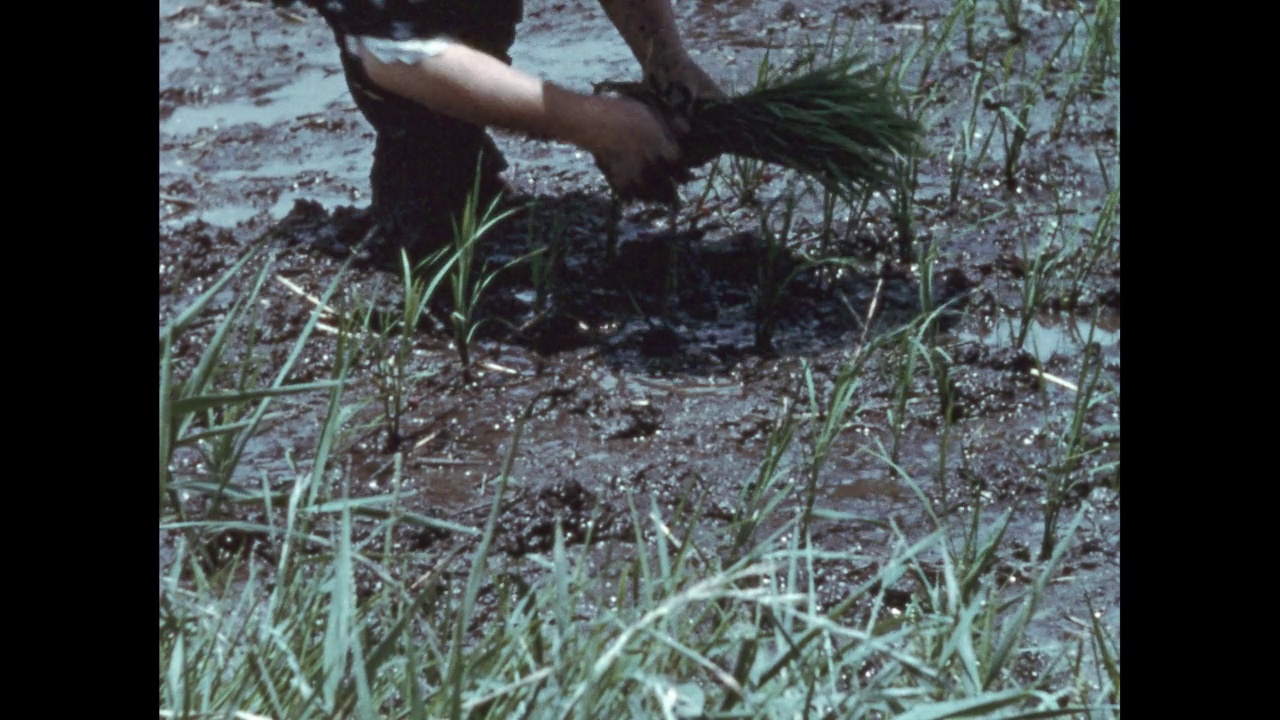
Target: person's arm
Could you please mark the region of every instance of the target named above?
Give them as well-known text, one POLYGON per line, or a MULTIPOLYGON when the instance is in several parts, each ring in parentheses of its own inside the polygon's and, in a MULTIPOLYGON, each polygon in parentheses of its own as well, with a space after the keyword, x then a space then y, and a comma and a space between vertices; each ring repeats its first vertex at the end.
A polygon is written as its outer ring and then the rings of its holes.
POLYGON ((679 149, 660 120, 644 106, 631 100, 579 94, 517 70, 495 58, 463 44, 446 40, 432 40, 429 52, 418 53, 410 63, 357 43, 356 48, 368 77, 383 89, 415 101, 435 111, 471 123, 549 137, 576 145, 593 153, 610 182, 622 196, 665 200, 670 189, 651 187, 657 177, 666 177, 679 159, 679 149))
POLYGON ((599 0, 606 14, 622 36, 644 70, 646 80, 662 88, 675 81, 683 84, 696 96, 723 97, 723 93, 716 84, 689 56, 683 46, 676 26, 670 0, 599 0))

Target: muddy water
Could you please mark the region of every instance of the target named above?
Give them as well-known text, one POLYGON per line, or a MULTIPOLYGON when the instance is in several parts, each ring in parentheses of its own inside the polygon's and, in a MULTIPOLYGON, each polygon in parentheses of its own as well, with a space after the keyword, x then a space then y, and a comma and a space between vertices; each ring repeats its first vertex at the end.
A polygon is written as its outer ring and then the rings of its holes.
MULTIPOLYGON (((629 207, 620 228, 622 264, 606 261, 603 182, 589 157, 569 146, 499 134, 513 186, 540 201, 536 225, 562 224, 571 251, 548 312, 537 312, 528 271, 510 271, 495 283, 474 371, 464 378, 443 331, 419 337, 399 445, 405 455, 398 483, 413 510, 471 526, 510 443, 516 418, 539 397, 517 455, 518 483, 506 547, 515 552, 544 540, 550 517, 583 518, 594 501, 624 507, 627 493, 652 494, 669 507, 695 489, 728 514, 766 453, 771 432, 790 413, 801 428, 783 471, 800 477, 810 417, 807 372, 822 398, 855 348, 915 316, 919 307, 918 267, 897 260, 895 228, 882 201, 853 227, 838 216, 833 239, 821 237, 818 204, 807 198, 786 264, 833 241, 855 268, 829 277, 801 273, 778 305, 771 351, 755 346, 760 205, 744 202, 719 182, 695 212, 705 184, 692 183, 674 228, 660 209, 629 207)), ((1076 382, 1090 332, 1103 360, 1102 379, 1117 392, 1085 411, 1086 461, 1067 497, 1064 518, 1083 508, 1087 515, 1036 629, 1046 641, 1079 632, 1085 593, 1118 628, 1119 497, 1105 468, 1118 460, 1119 260, 1098 268, 1079 311, 1036 315, 1022 348, 1013 348, 1026 248, 1044 238, 1057 203, 1068 203, 1072 226, 1091 228, 1117 169, 1115 99, 1086 99, 1069 109, 1064 133, 1048 137, 1060 109, 1049 102, 1034 114, 1019 186, 1011 191, 1001 180, 999 142, 950 207, 948 155, 963 117, 973 72, 960 53, 939 58, 937 76, 952 98, 930 112, 932 155, 922 160, 916 226, 924 239, 939 241, 938 283, 956 308, 942 328, 961 414, 949 432, 940 425, 937 380, 922 363, 904 377, 905 353, 885 351, 869 364, 856 396, 857 411, 820 476, 820 503, 833 511, 882 523, 862 527, 828 520, 819 531, 825 542, 875 549, 890 544, 886 520, 915 535, 934 529, 923 503, 964 520, 978 498, 990 519, 1017 507, 1001 576, 1015 582, 1033 575, 1042 529, 1043 484, 1058 462, 1075 396, 1066 386, 1036 380, 1032 368, 1076 382), (885 460, 897 440, 896 472, 885 460)), ((365 205, 373 135, 346 92, 331 35, 313 12, 299 9, 295 20, 259 3, 188 4, 161 0, 159 204, 162 321, 211 282, 263 232, 277 232, 273 273, 316 295, 328 286, 339 264, 311 237, 365 205), (304 233, 298 202, 313 207, 304 233)), ((940 21, 944 3, 682 2, 676 7, 694 55, 725 88, 747 88, 766 49, 783 65, 809 42, 823 43, 833 23, 854 26, 858 45, 884 58, 940 21)), ((514 63, 581 91, 598 81, 634 79, 635 63, 595 2, 528 2, 514 63)), ((236 482, 286 487, 313 449, 324 406, 322 400, 279 404, 282 413, 250 445, 236 482)), ((372 362, 362 363, 349 392, 367 404, 336 454, 363 493, 389 493, 394 476, 372 362)), ((281 362, 312 308, 299 294, 272 280, 265 287, 257 350, 268 364, 281 362)), ((396 277, 369 266, 353 269, 332 302, 338 308, 395 307, 396 277)), ((298 365, 297 379, 327 378, 332 366, 332 336, 320 332, 298 365)), ((1047 53, 1062 16, 1028 3, 1032 48, 1047 53)), ((490 246, 500 261, 530 249, 526 227, 495 235, 490 246)), ((178 372, 193 368, 211 323, 180 345, 178 372)), ((764 205, 787 189, 788 175, 779 172, 759 190, 764 205)), ((198 461, 186 457, 177 471, 199 477, 198 461)), ((991 114, 975 136, 992 132, 991 114)))

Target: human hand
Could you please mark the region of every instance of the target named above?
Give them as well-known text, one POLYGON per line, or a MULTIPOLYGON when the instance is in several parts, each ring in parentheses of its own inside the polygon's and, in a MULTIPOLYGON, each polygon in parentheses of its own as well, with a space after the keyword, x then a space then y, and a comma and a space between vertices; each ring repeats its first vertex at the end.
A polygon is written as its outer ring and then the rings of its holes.
POLYGON ((681 161, 679 146, 661 118, 642 103, 626 98, 596 97, 595 119, 598 123, 598 130, 586 148, 595 155, 596 163, 621 198, 672 203, 677 200, 676 183, 691 179, 690 173, 681 161))

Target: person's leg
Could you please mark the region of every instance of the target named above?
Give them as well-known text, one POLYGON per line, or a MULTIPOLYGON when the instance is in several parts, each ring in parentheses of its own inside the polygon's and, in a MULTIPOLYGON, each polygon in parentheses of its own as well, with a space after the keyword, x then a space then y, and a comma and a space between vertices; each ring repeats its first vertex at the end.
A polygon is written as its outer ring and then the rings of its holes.
POLYGON ((452 241, 452 222, 462 212, 467 194, 474 186, 479 158, 482 208, 504 187, 499 175, 508 165, 483 128, 424 111, 410 116, 391 130, 377 132, 371 175, 371 211, 379 229, 382 241, 393 249, 404 246, 414 259, 420 259, 452 241))
MULTIPOLYGON (((484 128, 448 118, 406 99, 373 89, 358 60, 344 51, 342 58, 348 84, 356 103, 377 133, 371 177, 371 211, 381 243, 393 250, 404 246, 414 258, 420 259, 452 241, 452 220, 462 212, 467 195, 474 186, 479 157, 482 208, 506 186, 498 176, 508 166, 484 128)), ((515 27, 521 17, 521 0, 499 0, 495 2, 457 3, 423 2, 408 32, 426 36, 444 34, 509 62, 508 51, 515 38, 515 27)))

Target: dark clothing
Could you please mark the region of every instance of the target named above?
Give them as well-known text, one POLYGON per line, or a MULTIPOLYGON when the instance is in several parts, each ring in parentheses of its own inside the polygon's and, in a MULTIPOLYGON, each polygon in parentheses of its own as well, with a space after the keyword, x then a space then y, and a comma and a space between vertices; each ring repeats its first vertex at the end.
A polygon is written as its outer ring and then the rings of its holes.
MULTIPOLYGON (((522 18, 522 0, 300 0, 318 11, 334 31, 349 89, 359 109, 377 132, 371 180, 371 211, 385 241, 407 248, 414 256, 424 256, 452 238, 451 217, 459 213, 475 180, 478 157, 483 153, 481 168, 482 201, 492 197, 502 186, 497 176, 507 165, 484 128, 443 116, 417 103, 378 88, 365 74, 360 59, 348 51, 348 36, 400 40, 451 38, 511 63, 507 53, 515 38, 515 27, 522 18)), ((276 5, 291 5, 299 0, 272 0, 276 5)))

